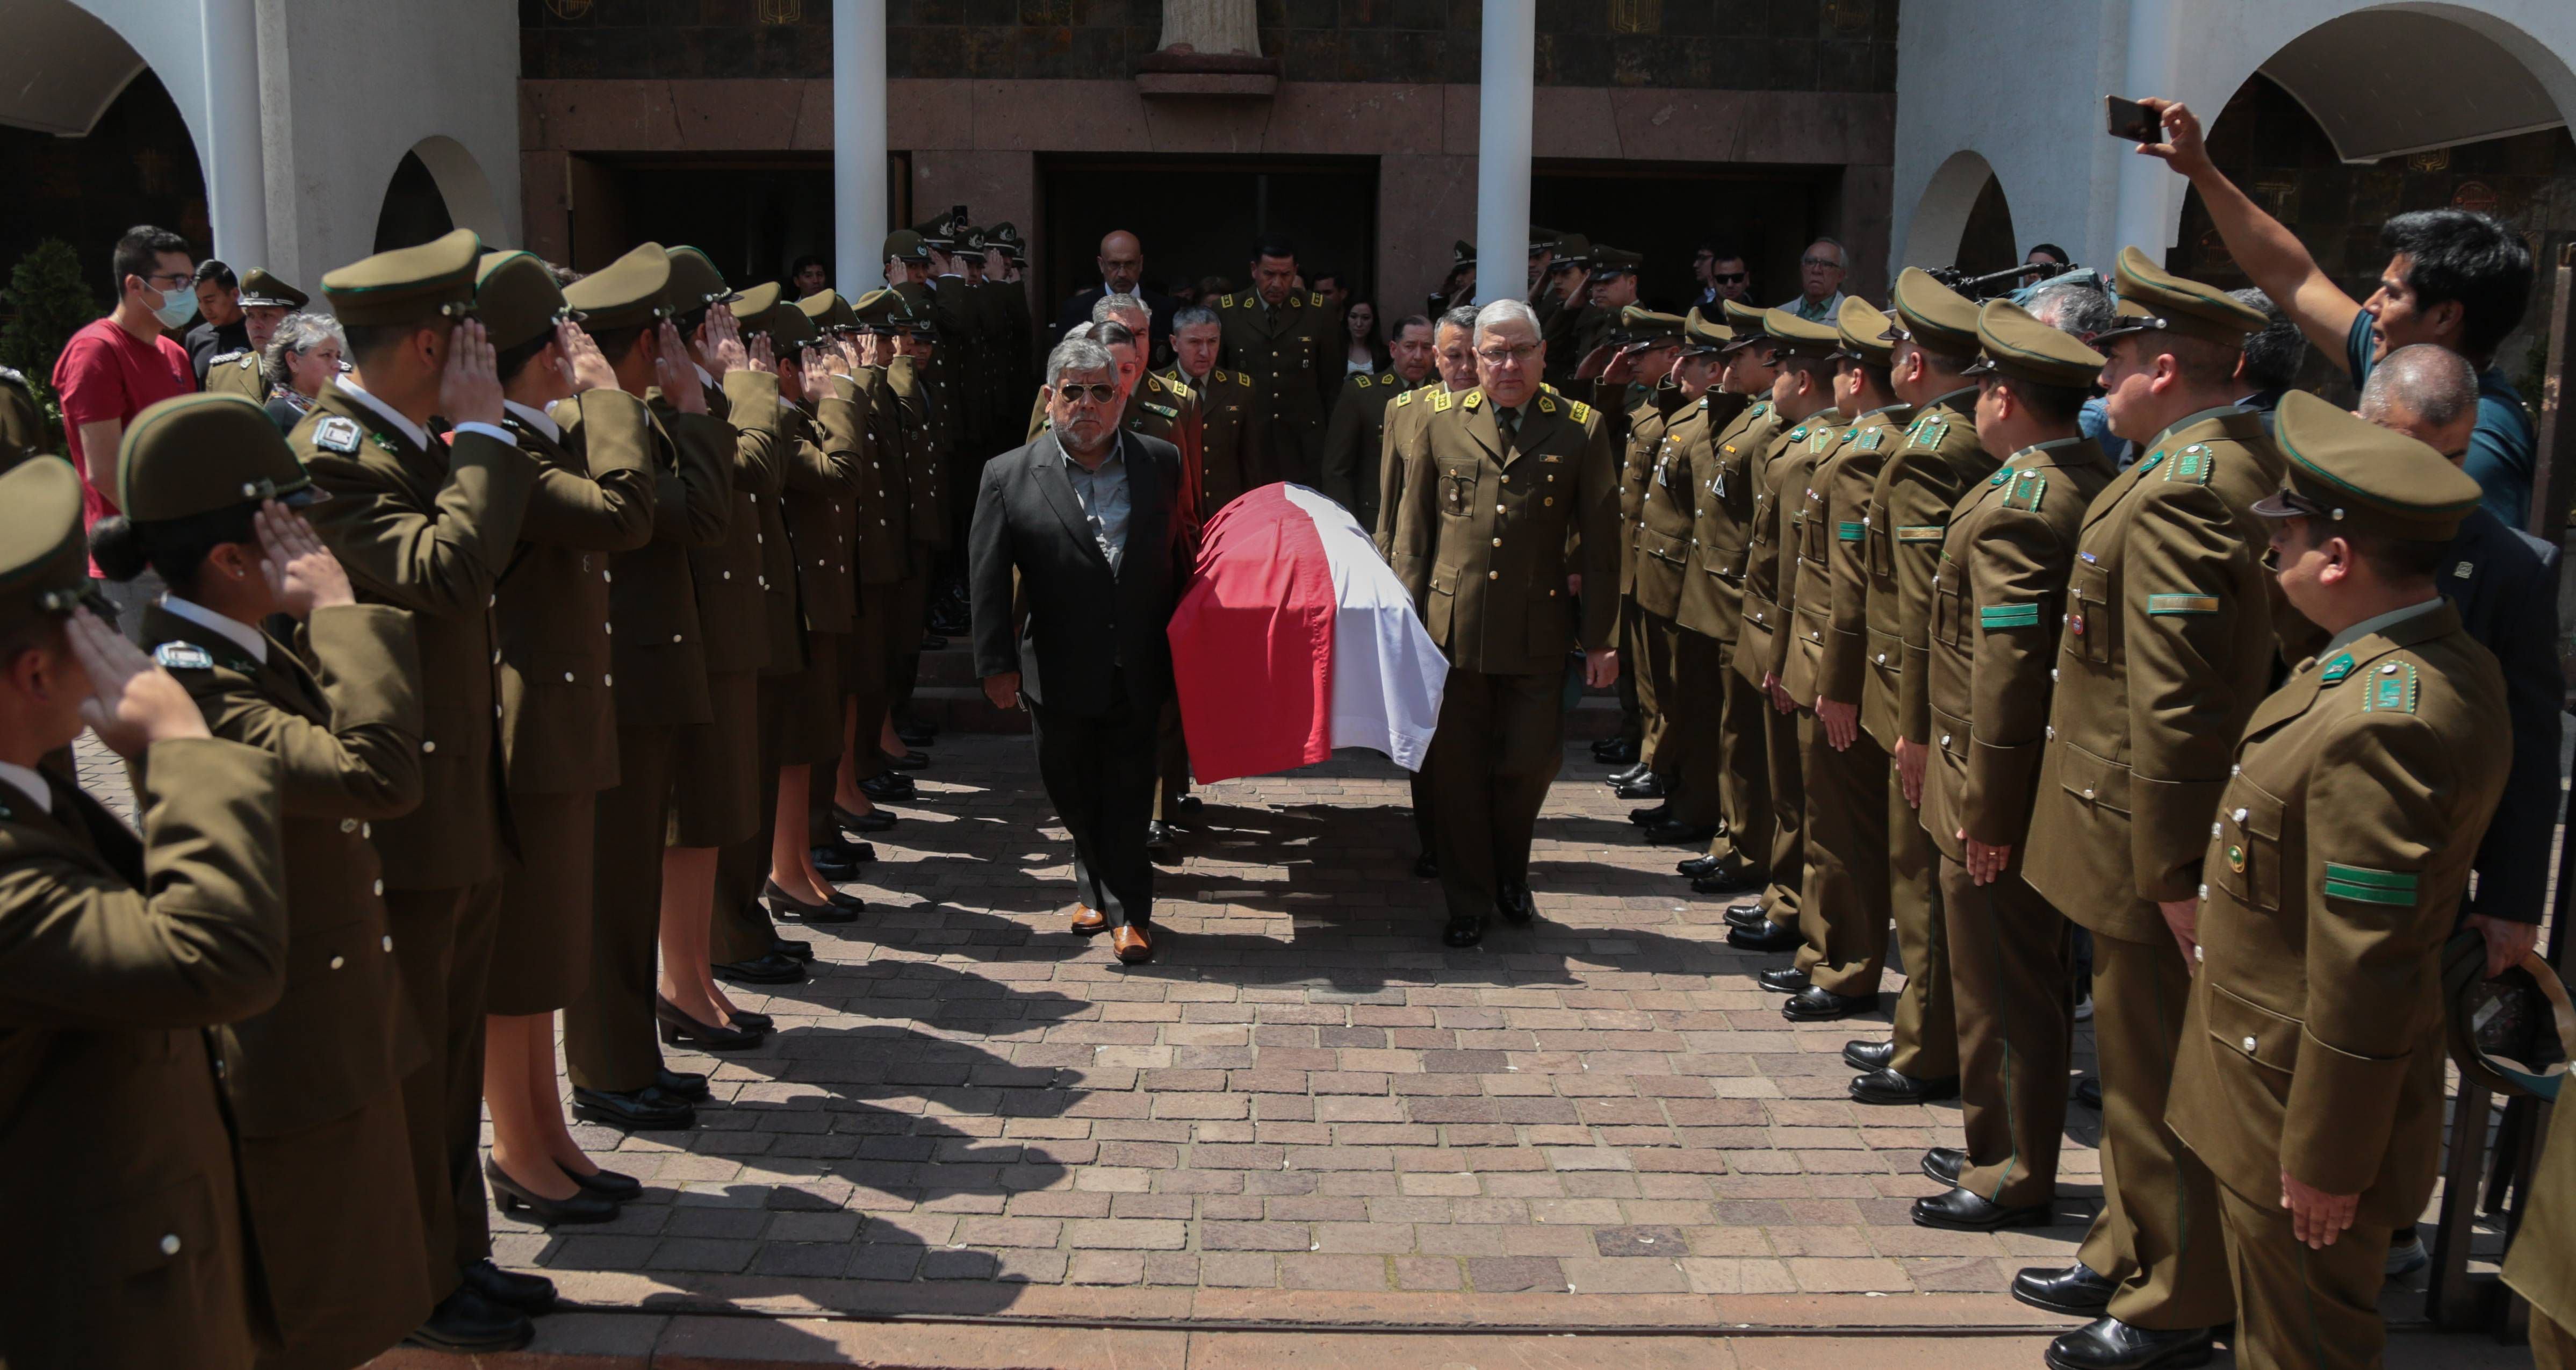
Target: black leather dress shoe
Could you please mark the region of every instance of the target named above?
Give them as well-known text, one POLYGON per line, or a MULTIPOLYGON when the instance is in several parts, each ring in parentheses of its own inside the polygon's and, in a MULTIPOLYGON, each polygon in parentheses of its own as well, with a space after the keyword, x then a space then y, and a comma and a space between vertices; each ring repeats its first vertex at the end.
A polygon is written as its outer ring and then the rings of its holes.
POLYGON ((2104 1106, 2100 1078, 2088 1076, 2078 1081, 2072 1092, 2073 1101, 2100 1112, 2104 1106))
POLYGON ((736 1008, 730 1011, 727 1016, 731 1025, 740 1030, 765 1035, 775 1030, 775 1020, 768 1014, 736 1008))
POLYGON ((572 1094, 572 1111, 576 1117, 629 1131, 679 1130, 695 1126, 694 1106, 688 1098, 663 1091, 657 1084, 637 1091, 623 1092, 596 1091, 576 1086, 572 1094))
POLYGON ((1783 1015, 1793 1021, 1810 1022, 1832 1021, 1874 1011, 1879 999, 1875 994, 1850 996, 1811 986, 1787 1000, 1782 1007, 1783 1015))
MULTIPOLYGON (((1792 952, 1803 943, 1801 935, 1795 927, 1771 923, 1765 918, 1755 928, 1731 927, 1726 936, 1727 945, 1739 950, 1768 953, 1792 952)), ((1798 985, 1790 988, 1804 987, 1802 978, 1798 985)))
POLYGON ((1718 857, 1704 854, 1699 856, 1684 859, 1676 863, 1676 872, 1685 878, 1698 879, 1715 874, 1719 868, 1718 857))
POLYGON ((773 951, 752 960, 714 964, 711 968, 716 979, 735 984, 776 985, 805 983, 808 975, 803 962, 794 957, 773 951))
POLYGON ((911 777, 897 770, 890 770, 860 781, 858 786, 871 800, 879 802, 898 802, 909 801, 917 796, 917 788, 911 777))
POLYGON ((1168 852, 1175 846, 1176 830, 1172 823, 1157 819, 1148 821, 1145 840, 1146 851, 1159 853, 1168 852))
POLYGON ((2017 1300, 2034 1307, 2067 1316, 2092 1318, 2100 1316, 2118 1287, 2118 1282, 2094 1271, 2078 1260, 2067 1267, 2023 1268, 2010 1283, 2009 1292, 2017 1300))
POLYGON ((849 832, 868 833, 882 832, 894 828, 900 819, 895 814, 874 810, 864 813, 860 813, 835 805, 832 813, 837 824, 849 832))
POLYGON ((857 879, 861 863, 851 860, 837 847, 816 846, 809 849, 809 859, 816 873, 826 881, 838 883, 857 879))
POLYGON ((1472 917, 1452 918, 1445 924, 1441 937, 1444 945, 1457 948, 1471 947, 1480 944, 1487 923, 1483 917, 1472 917))
POLYGON ((1628 821, 1640 827, 1646 827, 1671 818, 1671 804, 1666 802, 1631 810, 1628 815, 1628 821))
POLYGON ((402 1340, 405 1345, 458 1354, 493 1354, 525 1348, 534 1338, 533 1322, 517 1310, 492 1301, 469 1284, 461 1284, 434 1308, 428 1318, 402 1340))
POLYGON ((1931 1078, 1914 1077, 1888 1067, 1857 1075, 1850 1083, 1849 1094, 1854 1101, 1874 1105, 1894 1105, 1915 1104, 1956 1098, 1959 1092, 1958 1076, 1931 1078))
MULTIPOLYGON (((1657 845, 1704 847, 1718 832, 1717 826, 1686 823, 1667 818, 1645 828, 1644 832, 1647 842, 1657 845)), ((1727 892, 1737 892, 1731 888, 1727 892)))
POLYGON ((2162 1331, 2135 1327, 2108 1316, 2054 1339, 2043 1356, 2051 1370, 2183 1370, 2208 1364, 2214 1356, 2211 1330, 2205 1328, 2162 1331))
POLYGON ((1621 785, 1614 792, 1617 797, 1624 800, 1642 800, 1663 799, 1669 795, 1670 789, 1660 776, 1650 773, 1638 779, 1621 785))
POLYGON ((1652 773, 1644 762, 1639 761, 1624 769, 1613 772, 1604 778, 1604 783, 1614 789, 1639 781, 1652 773))
POLYGON ((1758 901, 1747 901, 1728 906, 1723 914, 1728 928, 1757 931, 1771 925, 1771 920, 1758 901))
POLYGON ((903 755, 886 757, 888 764, 899 769, 907 771, 927 769, 931 763, 930 755, 921 751, 907 750, 903 755))
POLYGON ((1516 926, 1526 926, 1535 920, 1537 912, 1531 891, 1524 881, 1504 881, 1498 886, 1496 900, 1498 912, 1506 923, 1516 926))
POLYGON ((685 1046, 712 1052, 749 1050, 761 1044, 764 1034, 741 1026, 708 1023, 695 1018, 666 999, 656 997, 655 1014, 662 1043, 668 1046, 685 1046))
MULTIPOLYGON (((619 1172, 602 1169, 586 1174, 570 1174, 575 1183, 584 1189, 622 1203, 639 1198, 643 1192, 643 1185, 633 1177, 619 1172)), ((550 1301, 553 1289, 550 1283, 547 1288, 550 1301)))
POLYGON ((1435 880, 1439 877, 1439 867, 1436 857, 1427 851, 1416 857, 1412 867, 1413 873, 1417 878, 1435 880))
POLYGON ((549 1229, 560 1224, 589 1224, 610 1222, 618 1216, 618 1204, 604 1195, 577 1186, 573 1195, 562 1199, 549 1198, 519 1183, 487 1156, 483 1171, 496 1205, 506 1215, 526 1214, 549 1229))
POLYGON ((1194 815, 1200 813, 1205 807, 1204 797, 1194 794, 1183 794, 1172 801, 1177 811, 1186 815, 1194 815))
POLYGON ((1811 983, 1807 973, 1790 966, 1761 972, 1756 978, 1762 988, 1777 992, 1793 994, 1809 988, 1811 983))
POLYGON ((1895 1047, 1893 1038, 1882 1040, 1855 1040, 1847 1043, 1841 1052, 1843 1061, 1854 1069, 1865 1072, 1880 1070, 1888 1067, 1893 1058, 1895 1047))
POLYGON ((1604 764, 1624 767, 1637 761, 1640 754, 1640 743, 1624 738, 1614 738, 1595 745, 1594 754, 1597 760, 1604 764))
POLYGON ((1692 886, 1694 892, 1715 895, 1752 893, 1761 890, 1768 882, 1767 873, 1750 868, 1735 862, 1721 862, 1712 874, 1693 879, 1692 886))
POLYGON ((684 1103, 689 1103, 709 1097, 710 1089, 707 1076, 701 1073, 678 1071, 664 1067, 657 1071, 656 1086, 667 1095, 684 1103))
POLYGON ((811 942, 800 939, 792 939, 774 936, 770 948, 772 954, 788 957, 797 961, 809 963, 815 958, 811 942))
MULTIPOLYGON (((461 1271, 463 1282, 492 1302, 532 1317, 551 1311, 556 1303, 557 1291, 552 1281, 540 1276, 504 1271, 487 1258, 468 1265, 461 1271)), ((577 1183, 588 1183, 581 1177, 575 1177, 577 1183)), ((634 1192, 641 1193, 639 1184, 634 1192)))
POLYGON ((1982 1232, 2009 1228, 2046 1227, 2052 1222, 2052 1208, 2047 1204, 2006 1208, 1964 1189, 1954 1188, 1942 1194, 1916 1199, 1910 1211, 1916 1225, 1939 1229, 1982 1232))
POLYGON ((1939 1183, 1955 1187, 1967 1166, 1968 1159, 1965 1152, 1956 1148, 1932 1147, 1925 1152, 1920 1164, 1921 1173, 1939 1183))

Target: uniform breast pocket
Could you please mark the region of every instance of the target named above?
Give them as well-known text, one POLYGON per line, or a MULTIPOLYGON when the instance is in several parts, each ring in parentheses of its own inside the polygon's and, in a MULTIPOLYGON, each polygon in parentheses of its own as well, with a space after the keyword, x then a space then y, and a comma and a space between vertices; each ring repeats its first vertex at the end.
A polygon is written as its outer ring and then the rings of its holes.
POLYGON ((1936 573, 1931 632, 1934 639, 1955 647, 1969 646, 1971 636, 1966 625, 1965 570, 1945 559, 1936 573))
POLYGON ((1886 510, 1875 510, 1866 527, 1864 549, 1867 569, 1872 576, 1892 578, 1894 574, 1892 546, 1887 525, 1891 522, 1886 510))
POLYGON ((2118 608, 2111 573, 2098 563, 2079 559, 2074 567, 2068 590, 2065 631, 2065 652, 2096 664, 2114 661, 2118 634, 2118 608))
POLYGON ((2225 792, 2212 831, 2209 879, 2246 907, 2272 912, 2280 908, 2284 859, 2285 804, 2240 774, 2225 792))
POLYGON ((1471 466, 1447 466, 1442 469, 1440 480, 1441 509, 1444 514, 1455 517, 1464 517, 1471 511, 1476 487, 1476 473, 1471 466))

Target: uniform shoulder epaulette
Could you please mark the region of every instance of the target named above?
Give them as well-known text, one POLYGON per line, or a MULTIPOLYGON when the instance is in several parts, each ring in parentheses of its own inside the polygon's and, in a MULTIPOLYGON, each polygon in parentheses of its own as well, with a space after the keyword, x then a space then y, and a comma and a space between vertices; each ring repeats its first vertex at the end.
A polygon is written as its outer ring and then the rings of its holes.
POLYGON ((1456 402, 1456 398, 1449 392, 1445 390, 1433 397, 1432 404, 1435 412, 1447 412, 1456 402))
POLYGON ((2165 463, 2163 480, 2177 481, 2206 486, 2214 473, 2215 452, 2205 444, 2194 443, 2171 455, 2165 463))
POLYGON ((1397 397, 1394 402, 1397 407, 1402 407, 1411 403, 1414 399, 1417 392, 1413 391, 1406 391, 1397 397))
POLYGON ((1234 307, 1236 302, 1236 296, 1232 294, 1227 294, 1221 297, 1220 307, 1229 308, 1234 307))
POLYGON ((1478 408, 1483 402, 1485 398, 1480 387, 1469 390, 1463 395, 1459 402, 1462 407, 1471 412, 1478 408))
POLYGON ((182 641, 173 641, 161 644, 155 648, 153 655, 156 664, 169 670, 211 670, 216 664, 211 654, 201 647, 182 641))
POLYGON ((1253 383, 1252 379, 1248 372, 1239 372, 1235 373, 1236 383, 1249 388, 1253 383))
POLYGON ((320 420, 313 431, 312 440, 317 448, 343 455, 353 455, 358 450, 361 432, 357 424, 345 416, 333 415, 320 420))
POLYGON ((1756 401, 1749 407, 1748 418, 1759 419, 1769 414, 1770 401, 1756 401))
POLYGON ((1875 452, 1883 446, 1884 429, 1872 428, 1861 433, 1856 441, 1859 449, 1865 452, 1875 452))
POLYGON ((2044 475, 2038 470, 2007 473, 2009 481, 2002 503, 2005 508, 2035 512, 2040 511, 2047 483, 2044 475))
POLYGON ((1367 374, 1360 374, 1353 378, 1360 387, 1368 389, 1377 383, 1372 376, 1367 374))
POLYGON ((1580 401, 1571 401, 1569 413, 1572 421, 1579 425, 1590 426, 1595 412, 1591 407, 1580 401))
POLYGON ((215 367, 246 359, 250 355, 247 349, 236 349, 211 356, 208 360, 208 366, 210 370, 215 367))
POLYGON ((1320 307, 1326 303, 1325 297, 1319 292, 1310 292, 1309 303, 1320 307))
POLYGON ((2361 707, 2366 712, 2398 712, 2413 714, 2417 712, 2420 690, 2419 672, 2411 661, 2386 661, 2365 676, 2361 707))
POLYGON ((1542 413, 1551 414, 1555 412, 1556 408, 1555 398, 1551 395, 1541 394, 1534 401, 1535 407, 1542 413))
POLYGON ((1787 435, 1787 439, 1791 441, 1801 440, 1807 437, 1808 429, 1806 425, 1800 424, 1792 429, 1787 435))
POLYGON ((1190 387, 1181 381, 1176 379, 1165 381, 1169 388, 1181 399, 1186 400, 1194 398, 1194 393, 1190 387))

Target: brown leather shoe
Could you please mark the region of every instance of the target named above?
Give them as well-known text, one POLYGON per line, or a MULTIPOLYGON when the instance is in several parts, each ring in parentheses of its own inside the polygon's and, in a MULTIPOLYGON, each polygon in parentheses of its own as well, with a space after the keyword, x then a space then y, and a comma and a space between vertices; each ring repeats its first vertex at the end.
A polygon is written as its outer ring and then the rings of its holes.
POLYGON ((1153 955, 1152 943, 1142 928, 1132 924, 1118 927, 1112 936, 1113 947, 1118 960, 1126 964, 1143 964, 1149 962, 1153 955))
POLYGON ((1077 902, 1076 911, 1070 923, 1071 932, 1085 936, 1092 936, 1108 930, 1105 914, 1077 902))

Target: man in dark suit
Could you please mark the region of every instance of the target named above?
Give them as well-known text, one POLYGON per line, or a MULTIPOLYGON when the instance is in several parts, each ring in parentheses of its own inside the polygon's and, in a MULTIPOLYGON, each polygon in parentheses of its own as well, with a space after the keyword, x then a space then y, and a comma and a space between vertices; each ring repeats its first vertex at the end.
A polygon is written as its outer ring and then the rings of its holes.
POLYGON ((1078 901, 1072 930, 1087 935, 1109 931, 1118 960, 1134 965, 1151 959, 1152 868, 1145 846, 1155 784, 1158 719, 1173 686, 1166 628, 1178 595, 1184 528, 1179 516, 1181 454, 1170 442, 1118 428, 1121 395, 1115 361, 1104 346, 1084 338, 1059 343, 1046 365, 1047 431, 984 465, 969 542, 974 654, 987 698, 998 708, 1030 708, 1042 783, 1072 836, 1078 901), (1026 610, 1025 628, 1016 625, 1014 577, 1026 610))
MULTIPOLYGON (((2513 528, 2483 506, 2464 520, 2436 566, 2436 582, 2459 610, 2466 633, 2496 656, 2504 676, 2513 754, 2503 799, 2485 832, 2473 866, 2477 879, 2462 921, 2487 941, 2489 977, 2500 973, 2535 945, 2543 912, 2553 829, 2557 818, 2563 680, 2558 657, 2558 546, 2513 528)), ((2432 343, 2395 348, 2371 371, 2357 407, 2360 416, 2423 441, 2458 463, 2464 461, 2478 417, 2478 378, 2475 368, 2458 353, 2432 343)))
POLYGON ((1134 295, 1149 306, 1151 343, 1149 364, 1159 366, 1169 363, 1172 317, 1178 305, 1173 299, 1142 285, 1144 261, 1139 238, 1124 230, 1115 230, 1104 237, 1096 261, 1103 283, 1069 298, 1049 331, 1048 347, 1053 348, 1071 328, 1092 322, 1094 306, 1105 296, 1115 294, 1134 295))

